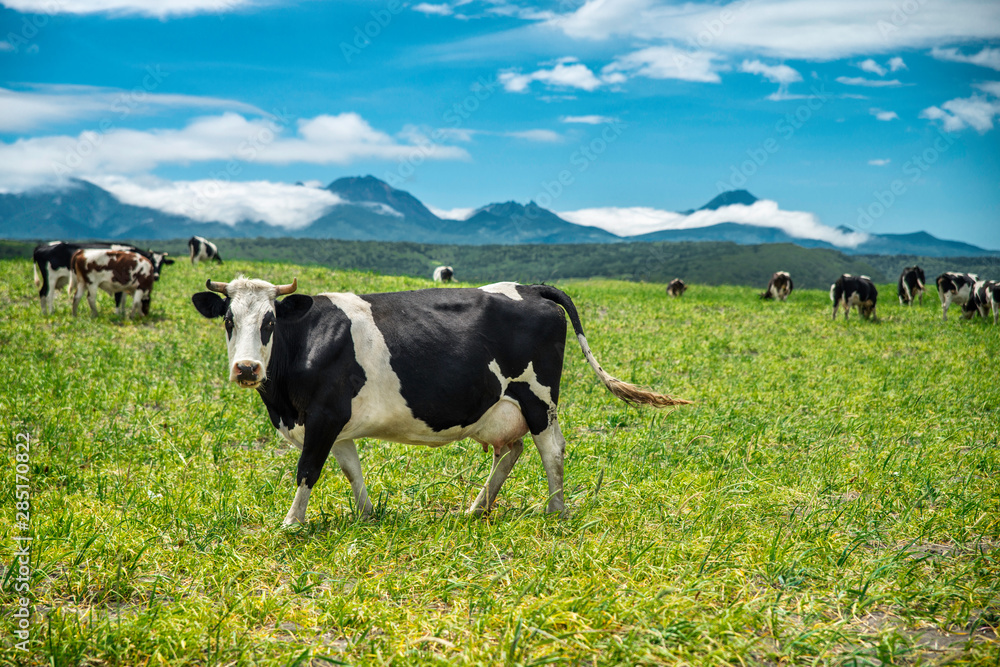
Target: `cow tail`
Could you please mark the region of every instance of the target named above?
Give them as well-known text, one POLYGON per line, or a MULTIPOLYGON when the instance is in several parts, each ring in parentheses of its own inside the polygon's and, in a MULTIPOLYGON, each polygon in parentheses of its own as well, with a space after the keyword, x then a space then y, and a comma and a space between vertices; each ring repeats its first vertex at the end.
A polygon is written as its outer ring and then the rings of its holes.
POLYGON ((611 393, 628 404, 636 406, 643 405, 662 407, 693 403, 691 401, 653 392, 615 378, 604 370, 593 355, 583 331, 582 324, 577 309, 569 296, 556 288, 546 285, 539 285, 534 287, 542 297, 554 302, 563 308, 568 315, 586 360, 602 382, 611 393))
POLYGON ((39 273, 40 269, 37 262, 33 260, 33 276, 34 284, 36 288, 41 288, 43 284, 39 273))

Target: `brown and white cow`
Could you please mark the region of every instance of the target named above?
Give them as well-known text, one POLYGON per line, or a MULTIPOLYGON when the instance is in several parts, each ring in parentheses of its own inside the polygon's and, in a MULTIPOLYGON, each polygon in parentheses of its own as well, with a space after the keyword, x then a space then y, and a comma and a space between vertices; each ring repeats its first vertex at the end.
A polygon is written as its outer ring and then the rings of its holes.
MULTIPOLYGON (((76 281, 76 289, 72 309, 73 317, 77 316, 79 303, 86 292, 92 315, 97 316, 96 298, 97 290, 101 289, 111 295, 128 294, 133 298, 132 316, 148 315, 155 276, 155 268, 153 262, 137 252, 100 249, 80 249, 72 256, 71 265, 76 281)), ((121 315, 125 315, 125 299, 121 298, 118 302, 117 312, 121 315)))
POLYGON ((668 285, 666 289, 667 295, 675 298, 683 295, 687 288, 687 286, 680 278, 674 278, 668 285))
POLYGON ((778 271, 773 274, 766 289, 759 297, 763 299, 776 299, 780 301, 785 301, 793 289, 793 283, 789 273, 784 271, 778 271))

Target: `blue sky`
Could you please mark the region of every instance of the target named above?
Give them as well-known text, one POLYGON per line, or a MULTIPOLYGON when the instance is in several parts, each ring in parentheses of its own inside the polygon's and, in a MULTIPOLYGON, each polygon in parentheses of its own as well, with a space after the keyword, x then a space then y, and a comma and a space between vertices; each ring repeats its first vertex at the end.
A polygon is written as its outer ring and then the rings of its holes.
POLYGON ((841 224, 864 233, 926 232, 1000 249, 1000 3, 993 1, 762 0, 682 3, 651 0, 524 2, 505 0, 416 3, 393 0, 366 2, 205 0, 1 0, 0 16, 0 191, 56 186, 74 176, 91 180, 130 202, 232 223, 247 215, 295 228, 337 202, 328 192, 288 186, 298 181, 325 184, 344 175, 374 174, 456 218, 487 202, 533 199, 575 221, 626 233, 723 221, 672 213, 701 206, 723 189, 743 188, 774 203, 727 212, 730 219, 782 227, 794 233, 848 244, 860 238, 831 230, 841 224))

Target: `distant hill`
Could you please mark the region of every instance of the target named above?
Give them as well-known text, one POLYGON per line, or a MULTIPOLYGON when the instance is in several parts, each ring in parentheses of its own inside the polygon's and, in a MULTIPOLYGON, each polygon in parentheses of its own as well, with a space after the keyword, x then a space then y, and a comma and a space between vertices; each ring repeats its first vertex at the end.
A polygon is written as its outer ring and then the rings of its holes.
MULTIPOLYGON (((370 176, 338 178, 325 188, 343 201, 304 227, 292 230, 251 219, 233 225, 216 222, 203 222, 149 208, 124 204, 109 192, 87 181, 75 181, 69 188, 0 195, 0 238, 41 240, 108 239, 174 239, 200 235, 217 240, 225 238, 280 238, 292 235, 298 238, 391 241, 463 245, 549 244, 617 244, 625 241, 658 242, 713 241, 748 245, 789 243, 808 248, 824 248, 857 255, 1000 256, 1000 251, 990 251, 965 243, 939 239, 927 233, 871 235, 869 240, 855 248, 840 248, 822 241, 792 237, 781 229, 729 222, 692 229, 660 231, 624 238, 598 228, 574 224, 532 201, 525 205, 512 201, 485 205, 464 221, 439 218, 414 196, 370 176)), ((729 205, 752 205, 759 200, 745 189, 721 193, 697 210, 717 210, 729 205)))

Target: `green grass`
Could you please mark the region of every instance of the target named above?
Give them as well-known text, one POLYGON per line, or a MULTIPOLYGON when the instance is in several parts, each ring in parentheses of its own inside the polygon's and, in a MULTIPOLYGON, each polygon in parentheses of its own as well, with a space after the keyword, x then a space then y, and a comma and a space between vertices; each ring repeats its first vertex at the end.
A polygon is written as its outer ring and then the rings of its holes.
POLYGON ((827 291, 795 291, 787 304, 758 301, 758 289, 694 285, 681 300, 666 299, 662 285, 600 281, 562 283, 577 303, 597 358, 614 375, 698 402, 673 411, 635 410, 610 397, 569 340, 560 411, 566 446, 567 519, 544 515, 547 484, 537 455, 530 445, 501 492, 498 508, 488 520, 463 515, 489 471, 490 457, 471 441, 430 449, 363 440, 359 447, 377 519, 357 522, 351 513, 349 484, 329 465, 312 496, 306 526, 278 529, 291 501, 297 452, 275 435, 257 395, 226 383, 222 324, 201 319, 188 300, 208 276, 226 280, 239 271, 279 283, 298 277, 301 291, 388 291, 430 286, 426 280, 329 271, 323 268, 231 262, 222 267, 169 266, 154 292, 151 318, 134 322, 114 317, 110 297, 99 297, 100 317, 71 318, 65 294, 49 319, 41 316, 27 260, 0 261, 0 413, 8 460, 0 485, 0 535, 19 534, 15 524, 15 435, 31 434, 32 652, 14 650, 14 540, 4 539, 0 665, 545 664, 1000 664, 995 628, 1000 618, 1000 328, 952 316, 943 324, 934 293, 912 310, 884 297, 878 322, 831 320, 827 291))

